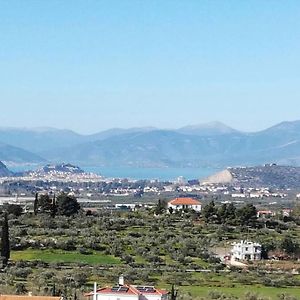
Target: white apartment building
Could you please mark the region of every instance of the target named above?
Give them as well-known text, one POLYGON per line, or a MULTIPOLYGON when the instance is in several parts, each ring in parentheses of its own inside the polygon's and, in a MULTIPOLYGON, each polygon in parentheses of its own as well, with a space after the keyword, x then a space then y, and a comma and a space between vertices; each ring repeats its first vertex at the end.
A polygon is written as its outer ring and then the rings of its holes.
POLYGON ((231 258, 235 260, 260 260, 261 258, 261 253, 262 247, 259 243, 255 243, 248 241, 241 240, 241 241, 237 243, 232 243, 233 247, 231 251, 231 258))

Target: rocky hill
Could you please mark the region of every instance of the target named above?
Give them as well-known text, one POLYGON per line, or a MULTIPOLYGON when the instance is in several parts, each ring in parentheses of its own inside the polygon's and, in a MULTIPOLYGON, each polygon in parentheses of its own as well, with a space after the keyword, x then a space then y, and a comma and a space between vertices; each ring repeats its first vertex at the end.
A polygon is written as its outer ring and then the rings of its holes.
POLYGON ((61 164, 54 165, 48 164, 41 168, 40 168, 33 172, 40 175, 42 175, 54 173, 59 173, 78 174, 82 174, 85 172, 80 167, 72 165, 73 164, 63 163, 61 164))
POLYGON ((202 180, 202 183, 214 183, 218 184, 221 183, 228 184, 245 187, 265 187, 283 189, 300 189, 300 167, 284 166, 279 166, 275 164, 266 164, 268 165, 249 167, 245 167, 229 168, 206 179, 202 180))

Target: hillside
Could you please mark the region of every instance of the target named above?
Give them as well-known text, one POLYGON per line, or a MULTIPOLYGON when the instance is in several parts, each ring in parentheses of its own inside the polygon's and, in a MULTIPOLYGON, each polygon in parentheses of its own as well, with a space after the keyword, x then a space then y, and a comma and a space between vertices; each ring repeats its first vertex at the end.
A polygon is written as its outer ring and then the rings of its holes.
POLYGON ((6 164, 3 164, 0 160, 0 177, 2 177, 11 176, 12 174, 12 172, 8 170, 8 168, 4 165, 6 164))
POLYGON ((245 167, 229 168, 223 171, 202 180, 202 183, 219 183, 230 184, 238 186, 249 187, 267 187, 283 189, 299 189, 300 185, 300 167, 284 166, 280 166, 273 164, 269 164, 261 166, 245 167))
POLYGON ((43 167, 38 169, 33 172, 40 175, 55 173, 59 173, 78 174, 83 174, 84 172, 80 167, 67 163, 61 163, 63 164, 54 165, 48 164, 43 167))
POLYGON ((102 141, 91 142, 78 145, 74 148, 70 147, 44 153, 44 156, 53 161, 62 160, 67 160, 73 163, 84 165, 88 163, 92 165, 124 166, 147 167, 164 167, 175 166, 179 167, 200 166, 207 164, 207 161, 214 161, 215 152, 223 152, 218 149, 219 145, 216 146, 207 139, 209 138, 180 134, 172 131, 160 130, 146 132, 140 132, 122 135, 109 138, 102 141), (214 147, 214 153, 211 152, 214 147))
POLYGON ((0 142, 8 144, 16 147, 21 148, 30 152, 38 153, 45 150, 54 149, 59 145, 61 147, 68 146, 72 146, 84 141, 84 136, 76 133, 70 130, 62 130, 51 128, 38 128, 30 129, 8 128, 0 128, 0 142))
POLYGON ((46 160, 40 156, 36 154, 18 147, 13 146, 3 143, 0 142, 0 160, 6 163, 6 165, 15 164, 36 164, 45 163, 46 160))

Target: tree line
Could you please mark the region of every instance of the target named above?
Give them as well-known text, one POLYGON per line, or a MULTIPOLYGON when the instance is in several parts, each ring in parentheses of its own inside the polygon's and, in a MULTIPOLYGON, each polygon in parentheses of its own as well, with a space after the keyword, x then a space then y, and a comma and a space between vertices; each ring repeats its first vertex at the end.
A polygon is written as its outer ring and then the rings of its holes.
POLYGON ((36 193, 34 203, 34 214, 36 215, 39 213, 47 213, 54 217, 57 215, 70 216, 71 216, 78 213, 80 209, 80 205, 77 200, 74 196, 71 196, 65 193, 60 194, 57 198, 55 194, 52 197, 48 194, 44 194, 38 195, 40 194, 36 193))
MULTIPOLYGON (((78 213, 80 209, 80 205, 75 197, 62 193, 57 198, 54 194, 51 198, 48 194, 40 194, 36 193, 33 208, 34 215, 37 215, 39 213, 44 213, 48 214, 54 218, 56 215, 60 215, 69 217, 78 213)), ((8 214, 12 214, 19 217, 22 213, 22 207, 18 205, 14 204, 5 204, 3 207, 3 215, 1 235, 1 261, 3 266, 6 266, 9 260, 10 256, 9 226, 8 221, 8 214)))

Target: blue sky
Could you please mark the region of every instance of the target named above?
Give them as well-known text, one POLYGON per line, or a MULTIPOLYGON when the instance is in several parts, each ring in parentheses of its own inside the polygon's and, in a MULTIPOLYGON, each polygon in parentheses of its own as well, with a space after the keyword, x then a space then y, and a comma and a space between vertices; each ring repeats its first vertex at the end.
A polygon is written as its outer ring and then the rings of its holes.
POLYGON ((26 127, 47 126, 72 129, 86 134, 113 127, 152 126, 170 128, 218 120, 238 129, 250 131, 262 129, 284 120, 295 120, 300 118, 300 1, 282 1, 262 0, 258 1, 168 0, 161 1, 149 0, 65 1, 0 0, 0 76, 1 126, 26 127))

